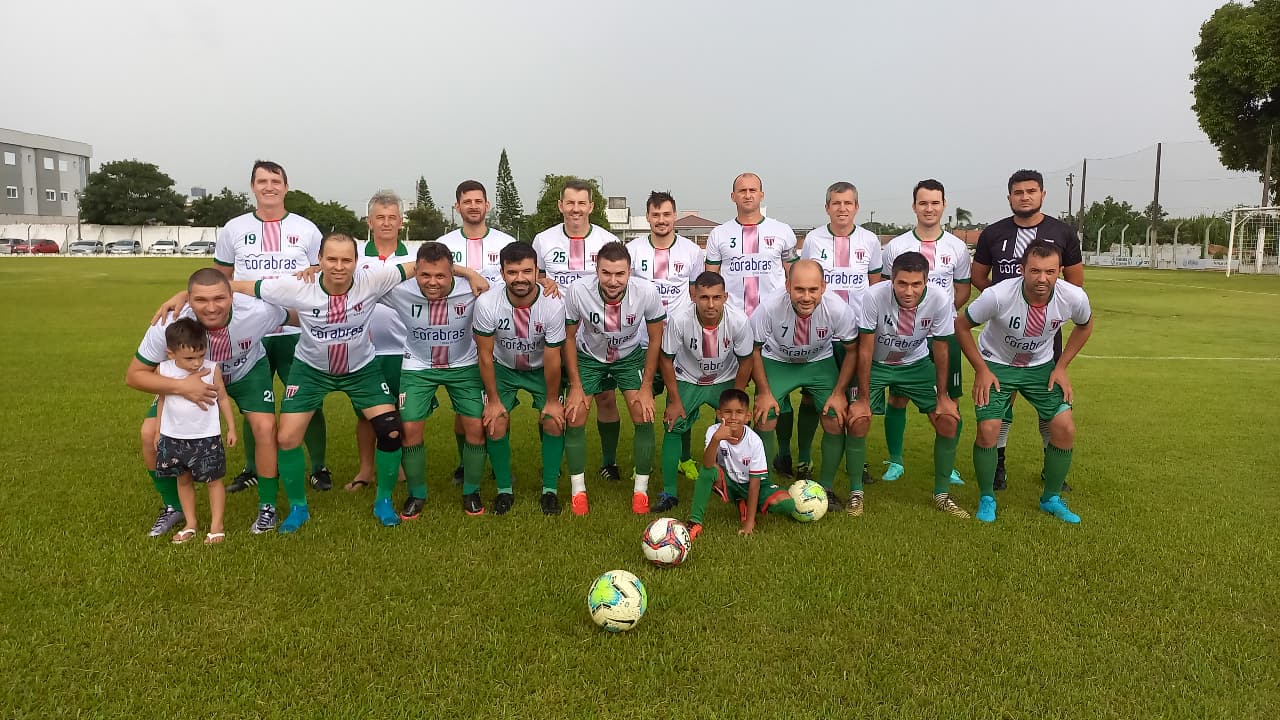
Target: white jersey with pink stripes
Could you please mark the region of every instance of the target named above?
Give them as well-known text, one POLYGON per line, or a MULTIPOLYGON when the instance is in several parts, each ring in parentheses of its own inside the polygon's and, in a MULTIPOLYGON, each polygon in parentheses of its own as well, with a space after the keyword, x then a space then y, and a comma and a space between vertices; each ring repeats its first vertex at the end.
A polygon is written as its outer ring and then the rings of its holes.
POLYGON ((530 370, 543 368, 545 347, 560 347, 565 341, 566 312, 563 299, 544 296, 541 286, 535 286, 535 301, 526 307, 518 307, 513 304, 504 288, 495 288, 483 294, 476 303, 473 322, 473 334, 492 337, 494 341, 494 362, 513 370, 530 370))
POLYGON ((827 290, 811 314, 803 317, 798 315, 792 303, 790 295, 784 291, 766 298, 752 320, 755 344, 760 347, 764 358, 786 363, 808 363, 833 357, 834 342, 851 343, 857 340, 857 315, 861 308, 851 308, 846 301, 827 290))
POLYGON ((381 302, 395 310, 406 327, 406 342, 402 368, 406 370, 444 369, 474 366, 479 362, 472 329, 472 322, 476 299, 469 282, 465 278, 455 277, 449 293, 441 299, 430 299, 424 296, 415 277, 398 285, 383 297, 381 302))
POLYGON ((829 225, 813 229, 806 235, 801 254, 801 259, 813 259, 823 267, 827 286, 846 301, 870 287, 869 274, 881 274, 882 248, 877 236, 864 228, 856 226, 848 236, 835 236, 829 225))
POLYGON ((686 307, 669 314, 663 333, 662 350, 666 356, 672 358, 677 379, 691 384, 710 385, 734 380, 739 368, 740 361, 750 357, 754 347, 754 335, 750 322, 742 312, 726 306, 719 325, 709 328, 702 325, 694 305, 690 302, 686 307))
POLYGON ((532 245, 537 257, 538 268, 551 278, 565 291, 580 279, 595 277, 597 255, 605 243, 618 241, 617 237, 600 227, 592 224, 584 237, 569 237, 565 231, 565 227, 562 223, 539 233, 534 237, 532 245))
POLYGON ((468 237, 461 227, 437 239, 449 249, 452 254, 454 263, 476 270, 493 285, 502 284, 500 251, 510 243, 515 242, 515 238, 499 230, 487 228, 485 234, 478 237, 468 237))
POLYGON ((931 354, 928 339, 954 336, 954 312, 952 301, 943 293, 927 286, 916 307, 906 308, 899 305, 891 283, 887 281, 873 286, 862 294, 862 309, 859 321, 859 331, 869 336, 874 334, 873 362, 891 365, 908 365, 919 361, 931 354))
POLYGON ((289 276, 317 264, 322 235, 312 222, 290 212, 278 221, 263 221, 253 212, 231 219, 218 233, 215 245, 214 258, 216 265, 233 267, 233 279, 250 281, 289 276))
POLYGON ((891 278, 893 261, 903 253, 911 251, 922 253, 929 262, 928 284, 947 294, 954 304, 955 284, 971 282, 971 259, 968 247, 960 238, 944 230, 936 241, 922 241, 914 229, 896 237, 884 246, 882 276, 891 278))
POLYGON ((591 277, 573 285, 566 295, 566 324, 577 325, 576 340, 578 350, 603 363, 614 362, 629 355, 641 346, 641 338, 647 334, 647 323, 660 322, 666 317, 657 291, 652 284, 639 278, 631 277, 620 301, 616 303, 606 303, 602 295, 597 277, 591 277))
POLYGON ((712 229, 707 242, 706 263, 709 269, 718 271, 725 279, 729 304, 752 318, 763 299, 785 288, 786 271, 785 265, 798 259, 796 235, 790 226, 766 216, 756 225, 744 225, 733 219, 712 229))
POLYGON ((659 292, 664 307, 669 316, 675 311, 692 304, 689 293, 689 286, 703 270, 703 251, 692 241, 677 234, 670 248, 658 248, 653 245, 651 237, 647 235, 633 239, 627 243, 633 275, 652 282, 659 292))
POLYGON ((1059 329, 1069 320, 1079 326, 1091 321, 1091 305, 1084 290, 1062 279, 1058 279, 1045 305, 1033 306, 1027 301, 1023 288, 1024 278, 1014 277, 1000 282, 986 290, 964 310, 973 325, 987 324, 980 333, 978 344, 983 357, 989 362, 1018 367, 1031 367, 1053 362, 1053 340, 1059 329))

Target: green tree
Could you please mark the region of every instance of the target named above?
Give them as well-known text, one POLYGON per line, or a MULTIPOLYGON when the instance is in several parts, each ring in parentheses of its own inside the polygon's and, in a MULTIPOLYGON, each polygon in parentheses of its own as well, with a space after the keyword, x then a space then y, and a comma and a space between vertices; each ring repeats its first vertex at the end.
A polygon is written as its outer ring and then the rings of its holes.
POLYGON ((192 225, 199 227, 221 227, 233 218, 253 210, 254 207, 245 193, 234 193, 228 188, 224 187, 217 195, 209 195, 193 200, 188 208, 188 213, 192 225))
POLYGON ((131 160, 105 162, 98 170, 88 175, 80 203, 81 220, 86 223, 114 225, 185 225, 187 221, 184 197, 174 190, 174 181, 154 164, 131 160))
POLYGON ((966 228, 974 223, 971 211, 957 207, 954 214, 955 223, 957 228, 966 228))
POLYGON ((524 226, 525 217, 523 206, 511 171, 507 152, 504 147, 501 153, 498 167, 492 225, 516 238, 530 240, 524 226))
POLYGON ((408 225, 408 238, 412 241, 433 241, 452 230, 451 225, 446 220, 441 209, 435 204, 425 178, 420 176, 416 184, 415 190, 416 206, 405 214, 408 225))
POLYGON ((333 232, 344 233, 356 238, 364 238, 367 234, 367 225, 352 211, 344 205, 336 201, 320 202, 308 193, 298 190, 291 190, 286 194, 285 203, 286 209, 291 213, 297 214, 313 222, 324 235, 333 232))
MULTIPOLYGON (((1200 41, 1194 51, 1196 66, 1191 76, 1195 101, 1192 107, 1203 130, 1219 151, 1222 164, 1234 170, 1264 172, 1268 142, 1274 129, 1280 129, 1280 0, 1257 0, 1249 5, 1231 2, 1219 8, 1201 28, 1200 41)), ((1274 162, 1272 173, 1273 198, 1280 173, 1280 162, 1274 162)))
MULTIPOLYGON (((543 182, 543 189, 536 205, 535 212, 526 219, 525 227, 532 233, 539 232, 564 221, 557 205, 566 182, 580 178, 570 175, 545 175, 543 182)), ((606 202, 594 179, 585 180, 591 187, 591 196, 594 206, 590 216, 590 222, 607 230, 610 229, 605 213, 606 202)))
POLYGON ((1150 215, 1144 215, 1127 202, 1116 201, 1112 196, 1107 196, 1102 202, 1094 201, 1080 216, 1080 231, 1083 237, 1081 243, 1092 251, 1096 246, 1098 229, 1102 229, 1102 248, 1104 252, 1111 243, 1118 242, 1123 227, 1129 224, 1130 228, 1125 237, 1126 244, 1132 244, 1146 239, 1144 233, 1150 222, 1150 215))

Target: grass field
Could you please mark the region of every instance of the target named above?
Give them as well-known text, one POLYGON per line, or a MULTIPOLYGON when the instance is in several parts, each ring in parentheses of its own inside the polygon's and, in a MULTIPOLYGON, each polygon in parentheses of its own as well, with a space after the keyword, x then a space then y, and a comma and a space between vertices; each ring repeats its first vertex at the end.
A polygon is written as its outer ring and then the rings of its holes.
MULTIPOLYGON (((0 717, 85 717, 778 718, 791 717, 960 718, 1269 718, 1280 704, 1280 427, 1275 410, 1280 372, 1280 278, 1090 269, 1087 277, 1098 327, 1073 371, 1078 435, 1070 499, 1084 524, 1068 527, 1037 510, 1040 446, 1029 406, 1021 403, 1009 451, 1010 482, 995 526, 954 520, 930 508, 928 422, 910 418, 905 479, 869 486, 865 518, 830 517, 809 527, 767 516, 750 539, 736 536, 736 510, 713 502, 706 530, 684 567, 663 571, 645 566, 637 544, 644 522, 629 513, 630 485, 592 482, 592 514, 546 518, 537 510, 538 454, 531 412, 516 412, 517 505, 508 517, 465 517, 447 475, 456 460, 448 412, 428 423, 431 498, 424 519, 388 530, 370 517, 371 494, 312 494, 313 519, 298 536, 251 536, 252 492, 229 497, 227 544, 174 546, 145 537, 159 504, 139 461, 137 426, 148 400, 121 381, 152 310, 202 261, 16 258, 0 262, 0 377, 3 383, 0 514, 0 717), (634 632, 610 637, 591 625, 585 607, 586 586, 598 573, 615 567, 635 571, 649 587, 650 611, 634 632)), ((329 400, 329 463, 341 483, 355 471, 353 420, 344 398, 329 400)), ((972 512, 978 499, 971 466, 972 405, 961 404, 968 423, 956 463, 969 482, 955 497, 972 512)), ((873 467, 885 456, 878 422, 867 450, 873 467)), ((591 439, 589 471, 597 467, 598 445, 591 439)))

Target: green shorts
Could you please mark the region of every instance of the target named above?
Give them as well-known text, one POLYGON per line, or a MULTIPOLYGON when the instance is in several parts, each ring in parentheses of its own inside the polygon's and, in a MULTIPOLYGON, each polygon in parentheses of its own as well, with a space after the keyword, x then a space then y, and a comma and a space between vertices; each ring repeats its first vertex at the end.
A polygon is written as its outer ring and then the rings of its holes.
POLYGON ((936 367, 931 358, 927 357, 908 365, 890 365, 873 362, 870 377, 870 406, 874 415, 884 415, 886 407, 886 391, 897 397, 905 397, 917 406, 920 412, 927 413, 934 411, 937 405, 936 367))
POLYGON ((646 353, 645 348, 638 348, 630 354, 612 363, 603 363, 580 351, 577 356, 579 373, 585 395, 591 396, 614 388, 626 391, 640 390, 642 384, 646 353))
POLYGON ((805 363, 793 363, 781 362, 767 358, 762 358, 764 371, 773 397, 781 406, 784 399, 797 389, 802 389, 812 396, 816 405, 819 409, 826 404, 832 393, 838 373, 834 362, 828 360, 805 363))
POLYGON ((337 391, 346 393, 355 407, 362 410, 380 405, 394 405, 395 401, 377 363, 372 361, 358 370, 345 375, 333 375, 311 367, 303 362, 296 362, 291 367, 281 407, 281 413, 298 413, 319 410, 328 394, 337 391))
POLYGON ((290 333, 286 334, 265 336, 262 340, 271 371, 286 385, 292 367, 297 343, 300 337, 300 333, 290 333))
MULTIPOLYGON (((765 513, 770 505, 779 500, 790 498, 788 491, 765 479, 761 479, 756 511, 761 514, 765 513)), ((748 500, 749 490, 749 485, 726 480, 722 469, 719 475, 724 482, 731 501, 748 500)))
MULTIPOLYGON (((376 355, 372 364, 377 365, 388 387, 393 398, 399 398, 400 377, 403 354, 376 355)), ((358 417, 363 417, 363 412, 353 404, 353 410, 358 417)))
POLYGON ((400 391, 400 409, 403 420, 413 422, 422 421, 429 417, 437 406, 436 395, 438 389, 443 386, 448 394, 455 413, 466 417, 481 418, 483 413, 483 386, 478 365, 465 367, 416 370, 403 370, 401 374, 400 391))
POLYGON ((1046 389, 1054 367, 1052 362, 1033 367, 1016 367, 989 362, 988 366, 999 382, 1001 390, 991 389, 988 405, 976 407, 977 421, 998 420, 1005 418, 1015 392, 1021 394, 1035 409, 1040 420, 1050 420, 1062 412, 1072 409, 1071 405, 1065 402, 1062 389, 1055 385, 1052 390, 1046 389))
MULTIPOLYGON (((547 395, 547 387, 545 379, 544 369, 516 370, 508 368, 498 363, 494 363, 495 378, 500 401, 508 413, 519 405, 518 392, 523 389, 531 396, 534 409, 540 410, 545 406, 547 395)), ((561 388, 555 388, 555 395, 558 399, 561 393, 561 388)))
MULTIPOLYGON (((268 360, 264 357, 259 360, 244 377, 226 386, 228 396, 233 400, 241 413, 256 412, 275 414, 276 409, 272 377, 268 360)), ((154 398, 144 417, 153 419, 157 414, 157 403, 154 398)))
POLYGON ((675 434, 682 434, 692 428, 699 418, 700 410, 703 405, 710 407, 715 411, 718 407, 720 395, 725 391, 734 387, 734 383, 730 381, 708 385, 700 385, 678 380, 676 390, 685 411, 685 416, 674 423, 668 432, 675 434))

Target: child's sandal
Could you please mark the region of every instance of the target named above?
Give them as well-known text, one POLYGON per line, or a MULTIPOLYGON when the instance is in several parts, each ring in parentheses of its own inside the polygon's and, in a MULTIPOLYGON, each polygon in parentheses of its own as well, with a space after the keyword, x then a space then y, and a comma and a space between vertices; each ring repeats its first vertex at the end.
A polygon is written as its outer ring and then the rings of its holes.
POLYGON ((210 545, 219 544, 223 542, 225 538, 225 532, 212 532, 207 534, 203 544, 210 545))
POLYGON ((194 538, 197 533, 196 529, 189 528, 181 530, 174 535, 171 540, 172 544, 183 544, 194 538))

